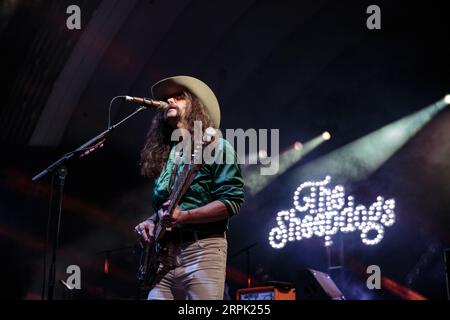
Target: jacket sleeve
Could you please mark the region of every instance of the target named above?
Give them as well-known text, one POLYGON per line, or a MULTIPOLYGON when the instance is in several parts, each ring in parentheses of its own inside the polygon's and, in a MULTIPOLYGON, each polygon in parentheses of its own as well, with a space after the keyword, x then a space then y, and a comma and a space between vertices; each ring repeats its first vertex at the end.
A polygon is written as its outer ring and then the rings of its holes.
POLYGON ((244 200, 244 179, 243 179, 237 155, 230 143, 223 138, 215 158, 217 160, 211 165, 213 178, 212 197, 215 200, 221 201, 225 205, 228 210, 229 217, 230 217, 238 213, 244 200))

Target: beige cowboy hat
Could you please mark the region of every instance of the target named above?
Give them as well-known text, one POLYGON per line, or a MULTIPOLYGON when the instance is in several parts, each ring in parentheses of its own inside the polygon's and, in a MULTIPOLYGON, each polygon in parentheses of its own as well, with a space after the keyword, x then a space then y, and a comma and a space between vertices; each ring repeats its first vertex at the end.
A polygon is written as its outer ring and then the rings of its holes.
POLYGON ((206 108, 206 110, 210 117, 213 123, 215 128, 219 128, 220 124, 220 107, 217 99, 210 87, 200 80, 189 76, 175 76, 160 80, 152 86, 151 90, 153 98, 157 100, 162 100, 174 94, 178 93, 182 90, 187 90, 198 98, 206 108))

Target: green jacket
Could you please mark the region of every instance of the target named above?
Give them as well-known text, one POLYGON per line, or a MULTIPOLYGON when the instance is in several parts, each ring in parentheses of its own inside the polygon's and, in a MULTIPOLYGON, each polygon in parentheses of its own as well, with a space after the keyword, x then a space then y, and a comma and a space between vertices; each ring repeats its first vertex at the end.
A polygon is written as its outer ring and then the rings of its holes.
MULTIPOLYGON (((228 210, 228 219, 209 223, 179 225, 180 228, 201 232, 209 232, 213 233, 222 232, 228 230, 229 218, 238 213, 244 200, 244 183, 236 153, 230 143, 226 140, 221 138, 218 142, 219 146, 217 149, 216 159, 220 158, 223 159, 223 163, 204 164, 197 173, 191 185, 179 203, 181 210, 188 210, 203 206, 215 200, 221 201, 225 205, 228 210), (232 159, 232 163, 225 163, 226 158, 232 159)), ((169 197, 170 193, 168 187, 173 168, 175 155, 175 145, 171 151, 167 162, 158 179, 155 180, 152 201, 152 205, 155 213, 169 197)), ((182 171, 182 165, 178 165, 177 176, 182 171)), ((157 213, 148 219, 156 221, 157 213)))

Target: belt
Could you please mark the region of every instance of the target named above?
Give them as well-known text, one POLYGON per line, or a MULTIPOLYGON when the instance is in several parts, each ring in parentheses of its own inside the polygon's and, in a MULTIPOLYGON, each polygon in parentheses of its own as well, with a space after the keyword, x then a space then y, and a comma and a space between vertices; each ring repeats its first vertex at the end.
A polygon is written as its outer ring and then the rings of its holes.
POLYGON ((210 238, 225 238, 225 234, 224 232, 220 233, 207 233, 194 231, 180 230, 173 229, 172 231, 166 233, 164 240, 169 243, 179 244, 184 243, 193 242, 197 240, 205 239, 210 238))

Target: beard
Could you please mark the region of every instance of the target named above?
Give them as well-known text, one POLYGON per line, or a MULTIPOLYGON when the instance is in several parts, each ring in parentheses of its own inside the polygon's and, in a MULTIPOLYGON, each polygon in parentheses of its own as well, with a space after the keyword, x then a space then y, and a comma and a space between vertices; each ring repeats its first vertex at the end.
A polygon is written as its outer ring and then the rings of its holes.
POLYGON ((178 106, 174 105, 169 105, 169 106, 164 112, 164 120, 167 121, 168 121, 169 117, 172 120, 176 118, 179 119, 180 117, 180 110, 178 106), (174 116, 169 116, 168 113, 172 111, 170 110, 173 110, 174 107, 176 111, 176 115, 174 116))

